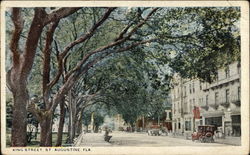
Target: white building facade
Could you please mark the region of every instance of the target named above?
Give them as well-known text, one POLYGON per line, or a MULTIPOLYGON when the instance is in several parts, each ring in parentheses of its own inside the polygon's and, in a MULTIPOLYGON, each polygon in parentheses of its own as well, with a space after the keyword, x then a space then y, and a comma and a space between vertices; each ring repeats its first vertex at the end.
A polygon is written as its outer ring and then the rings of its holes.
POLYGON ((178 134, 182 134, 191 133, 200 125, 214 125, 220 129, 221 129, 225 136, 240 136, 241 134, 240 95, 241 90, 240 87, 240 65, 238 62, 234 62, 225 69, 218 70, 218 77, 216 81, 210 84, 201 82, 200 80, 194 79, 183 79, 176 74, 172 83, 173 87, 171 90, 172 107, 173 115, 173 121, 172 125, 174 133, 178 134), (200 112, 200 118, 194 119, 193 111, 194 107, 198 107, 200 112))

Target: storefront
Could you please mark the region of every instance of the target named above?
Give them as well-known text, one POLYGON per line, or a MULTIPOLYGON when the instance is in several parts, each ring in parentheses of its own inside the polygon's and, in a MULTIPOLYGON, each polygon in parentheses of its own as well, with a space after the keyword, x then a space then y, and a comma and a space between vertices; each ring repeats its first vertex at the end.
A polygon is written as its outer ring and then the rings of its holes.
POLYGON ((219 117, 213 117, 205 118, 205 125, 213 125, 217 127, 221 127, 222 125, 222 117, 221 116, 219 117))
POLYGON ((185 121, 185 131, 191 131, 192 127, 191 126, 191 121, 185 121))
POLYGON ((236 137, 241 136, 241 115, 233 115, 231 116, 232 122, 232 136, 238 136, 236 137))

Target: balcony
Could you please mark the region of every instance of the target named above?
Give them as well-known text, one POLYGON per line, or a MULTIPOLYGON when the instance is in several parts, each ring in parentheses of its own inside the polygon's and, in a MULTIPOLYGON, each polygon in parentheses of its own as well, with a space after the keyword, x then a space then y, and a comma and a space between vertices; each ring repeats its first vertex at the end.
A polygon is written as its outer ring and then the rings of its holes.
POLYGON ((183 114, 185 115, 190 114, 190 112, 184 111, 183 114))
POLYGON ((237 106, 241 106, 241 100, 239 95, 235 95, 231 97, 231 102, 237 106))
POLYGON ((228 108, 230 105, 230 103, 226 101, 225 102, 221 102, 220 105, 226 108, 228 108))
POLYGON ((207 91, 205 90, 211 89, 215 89, 229 83, 233 81, 239 80, 240 78, 240 74, 233 74, 235 75, 231 75, 230 77, 218 80, 210 84, 207 84, 204 90, 207 91))
POLYGON ((204 105, 206 106, 201 106, 201 108, 207 111, 208 111, 209 107, 210 106, 204 105))
POLYGON ((214 109, 217 110, 219 106, 218 104, 213 104, 211 105, 208 106, 214 109))

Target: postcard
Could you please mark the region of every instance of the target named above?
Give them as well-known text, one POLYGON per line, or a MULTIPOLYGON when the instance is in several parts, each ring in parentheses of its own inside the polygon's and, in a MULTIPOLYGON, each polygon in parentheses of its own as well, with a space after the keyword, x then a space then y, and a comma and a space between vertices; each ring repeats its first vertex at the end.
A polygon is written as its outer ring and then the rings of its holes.
POLYGON ((2 1, 1 6, 1 154, 8 154, 186 154, 249 154, 249 3, 245 1, 95 1, 2 1))

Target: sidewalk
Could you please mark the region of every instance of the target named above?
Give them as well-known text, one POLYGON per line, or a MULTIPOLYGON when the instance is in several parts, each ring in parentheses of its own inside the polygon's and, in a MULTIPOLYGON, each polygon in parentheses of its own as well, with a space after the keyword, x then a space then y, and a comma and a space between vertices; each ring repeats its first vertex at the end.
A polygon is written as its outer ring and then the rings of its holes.
POLYGON ((104 140, 104 135, 101 133, 85 133, 87 134, 82 133, 78 138, 74 146, 78 147, 81 146, 110 146, 111 144, 105 141, 104 140))
MULTIPOLYGON (((230 145, 239 146, 241 145, 241 137, 228 137, 224 138, 217 138, 215 139, 215 143, 230 145)), ((186 136, 182 135, 184 136, 178 135, 172 135, 168 137, 177 138, 189 140, 191 140, 191 137, 187 137, 189 138, 187 139, 186 136)))
POLYGON ((231 145, 240 146, 241 144, 241 137, 227 137, 223 139, 215 139, 216 144, 217 143, 231 145))

